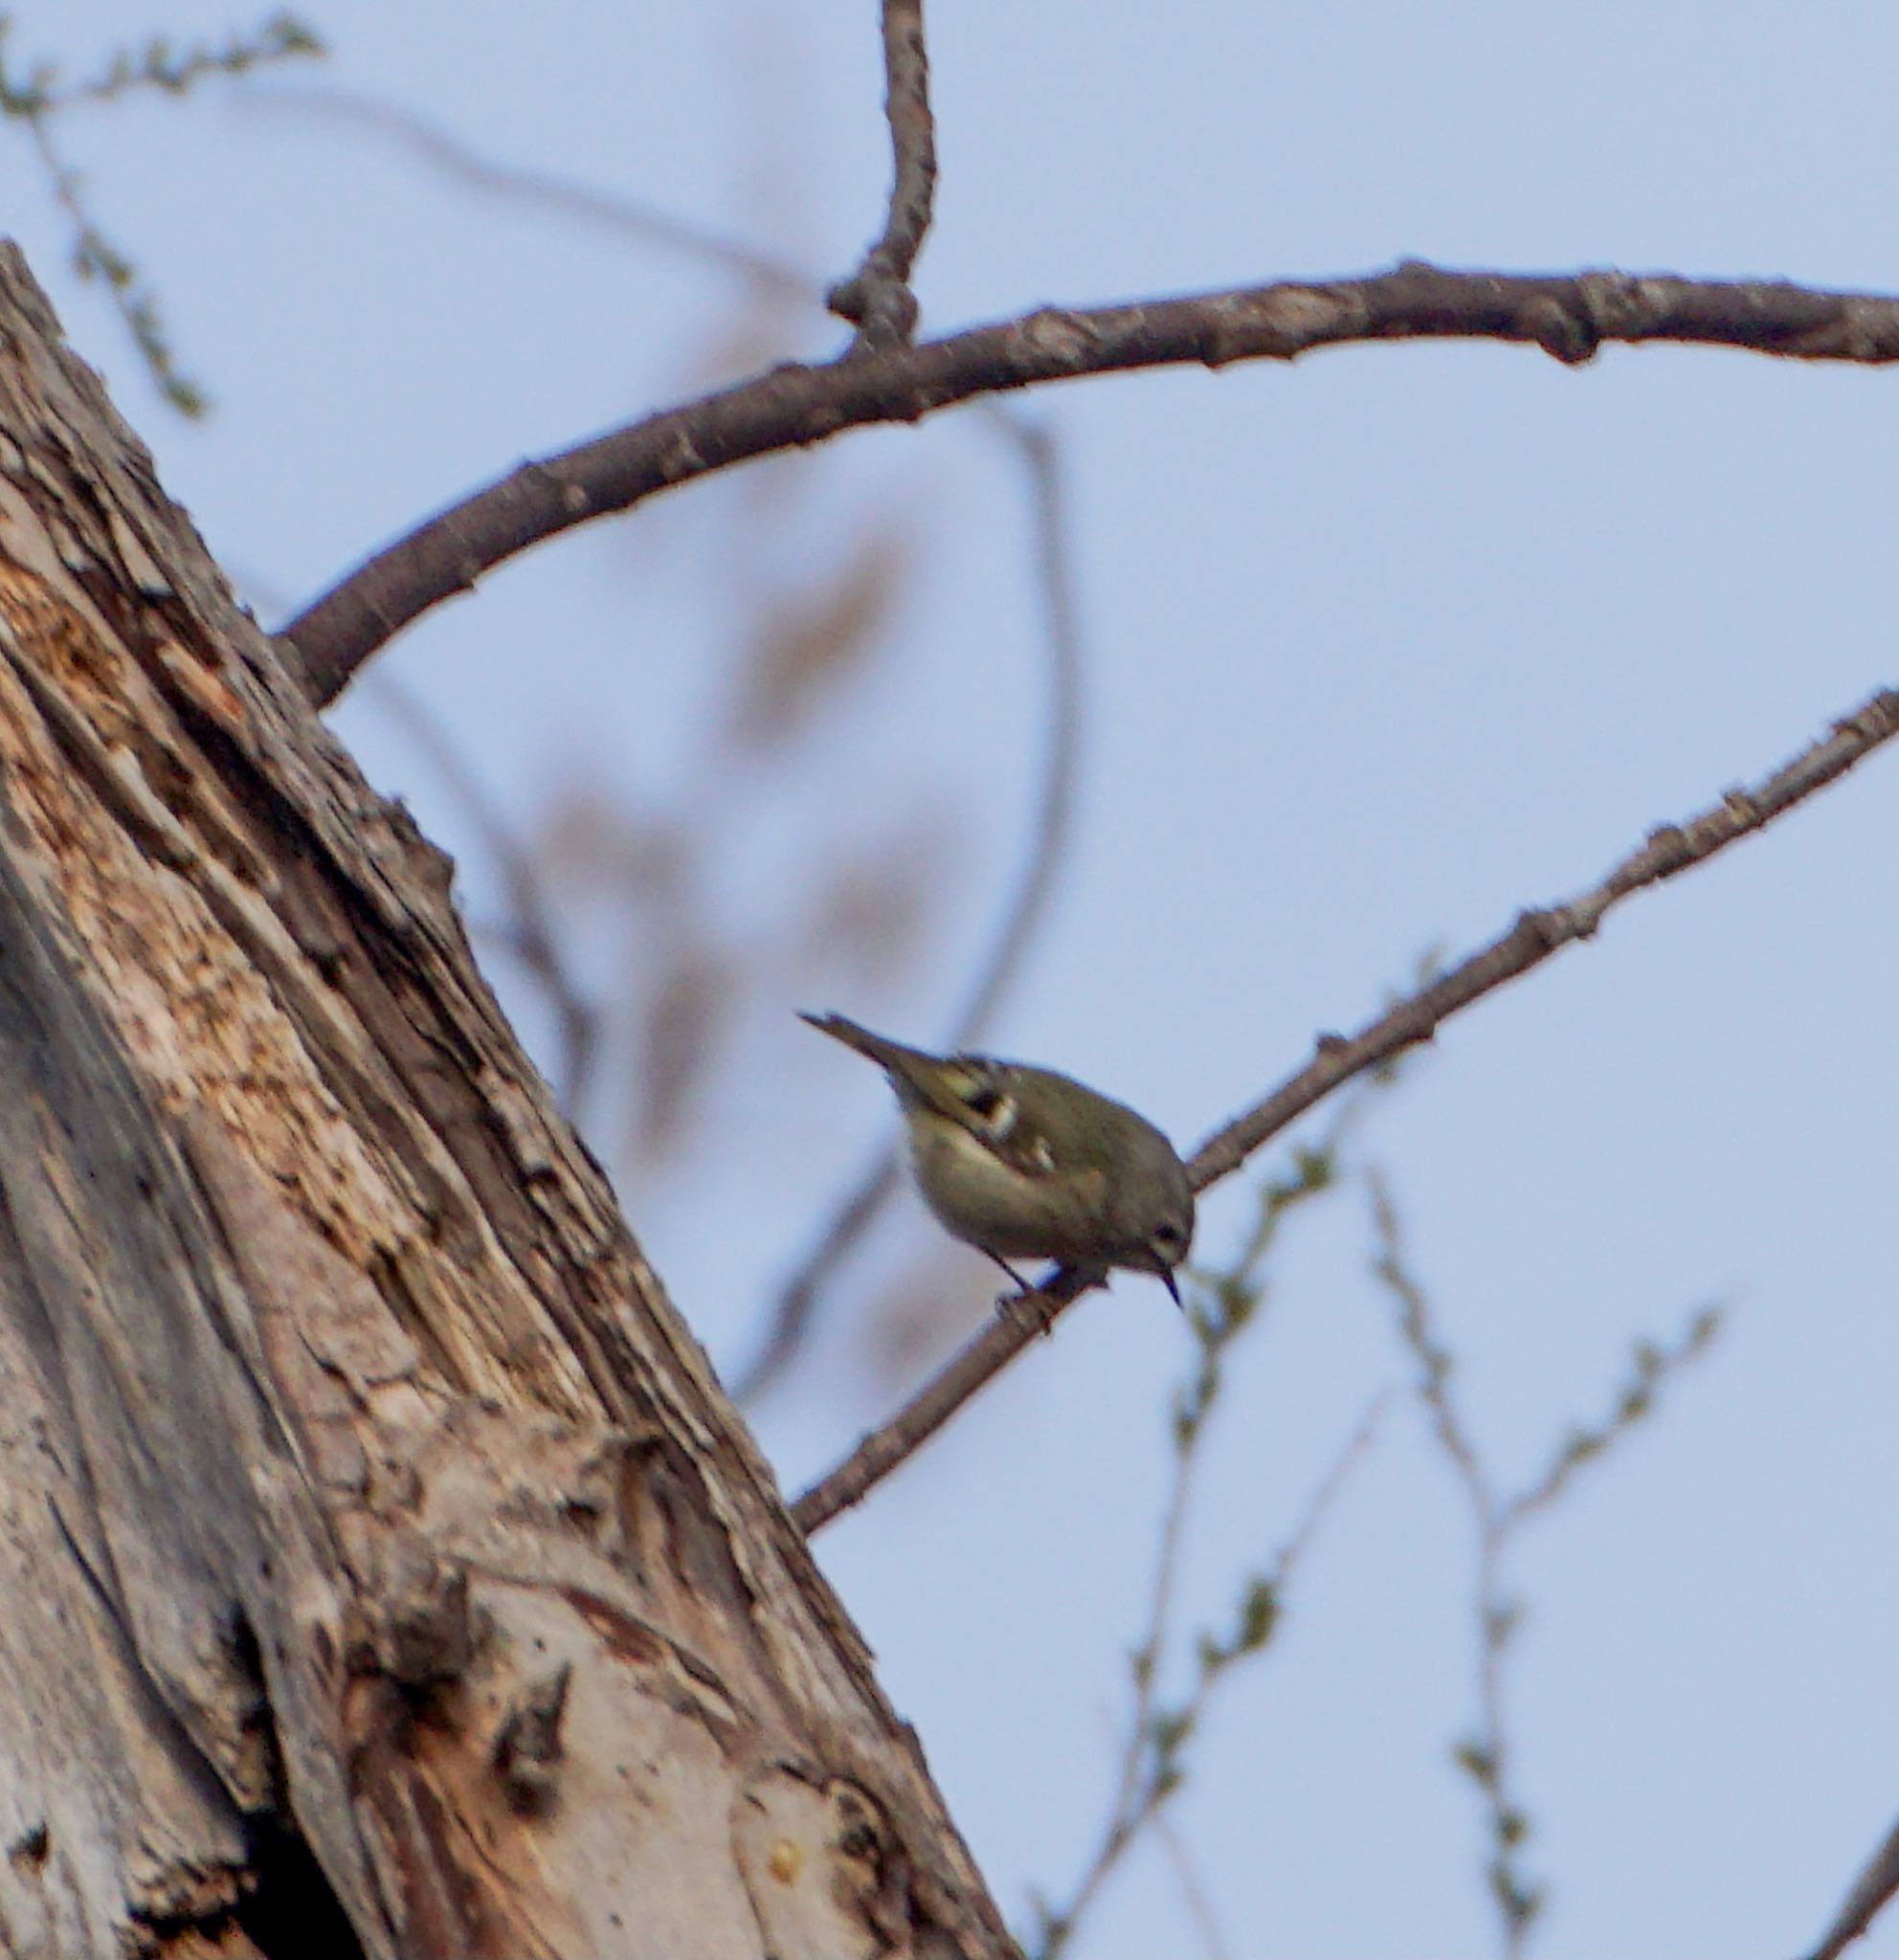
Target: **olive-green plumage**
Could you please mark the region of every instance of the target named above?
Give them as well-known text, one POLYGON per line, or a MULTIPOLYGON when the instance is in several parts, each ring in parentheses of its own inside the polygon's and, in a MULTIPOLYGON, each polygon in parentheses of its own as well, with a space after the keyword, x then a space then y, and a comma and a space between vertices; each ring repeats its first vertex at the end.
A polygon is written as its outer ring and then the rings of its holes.
POLYGON ((1173 1269, 1188 1254, 1194 1230, 1194 1198, 1184 1167, 1165 1134, 1130 1108, 1055 1071, 976 1056, 936 1057, 879 1036, 839 1014, 801 1017, 881 1066, 898 1095, 907 1122, 916 1179, 932 1212, 950 1233, 1006 1265, 1010 1258, 1044 1258, 1074 1265, 1128 1268, 1158 1275, 1178 1303, 1173 1269))

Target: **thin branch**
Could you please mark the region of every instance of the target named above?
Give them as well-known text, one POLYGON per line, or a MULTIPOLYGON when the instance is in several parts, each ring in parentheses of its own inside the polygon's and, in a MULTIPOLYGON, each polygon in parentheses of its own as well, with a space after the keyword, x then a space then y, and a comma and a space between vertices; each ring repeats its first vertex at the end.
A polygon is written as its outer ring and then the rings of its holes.
MULTIPOLYGON (((1663 825, 1595 886, 1563 904, 1526 912, 1498 939, 1375 1018, 1352 1036, 1321 1036, 1313 1060, 1203 1145, 1188 1166, 1195 1188, 1201 1191, 1235 1170, 1246 1158, 1342 1083, 1432 1036, 1445 1020, 1567 946, 1592 936, 1611 908, 1636 891, 1677 876, 1754 832, 1835 780, 1899 732, 1899 692, 1885 689, 1751 791, 1736 789, 1683 825, 1663 825)), ((992 1319, 889 1422, 863 1438, 850 1456, 796 1501, 792 1513, 809 1533, 849 1507, 923 1443, 1101 1276, 1063 1269, 1037 1291, 992 1319)))
POLYGON ((1047 664, 1046 746, 1029 834, 1030 845, 1018 882, 985 959, 953 1023, 952 1042, 959 1046, 976 1040, 1000 1004, 1044 918, 1069 840, 1079 766, 1084 653, 1069 520, 1059 449, 1051 432, 1017 415, 1003 415, 1000 431, 1013 440, 1024 463, 1030 490, 1037 587, 1043 604, 1047 664))
POLYGON ((347 121, 407 147, 450 177, 483 194, 520 200, 542 210, 553 210, 618 235, 722 267, 766 290, 789 298, 820 300, 820 281, 805 269, 734 237, 681 218, 661 209, 557 175, 501 163, 448 131, 401 107, 355 91, 310 87, 279 87, 244 100, 249 106, 304 111, 326 119, 347 121))
MULTIPOLYGON (((978 1041, 1024 962, 1044 918, 1067 850, 1079 767, 1083 647, 1067 514, 1058 449, 1050 432, 1000 412, 995 419, 1020 451, 1031 487, 1038 586, 1043 600, 1048 694, 1045 723, 1048 732, 1025 863, 967 998, 952 1021, 947 1047, 964 1050, 978 1041)), ((804 1345, 822 1291, 858 1246, 900 1182, 901 1145, 893 1138, 845 1193, 782 1291, 759 1350, 732 1381, 731 1393, 741 1404, 753 1400, 780 1380, 804 1345)))
POLYGON ((892 142, 893 178, 884 229, 854 273, 825 296, 830 310, 857 326, 859 350, 910 342, 919 313, 908 280, 930 223, 937 167, 933 124, 927 91, 928 70, 922 0, 882 0, 882 36, 886 79, 885 110, 892 142))
POLYGON ((494 935, 544 989, 555 1013, 560 1058, 553 1085, 559 1106, 573 1121, 585 1098, 598 1046, 599 1020, 568 969, 546 898, 540 870, 432 714, 407 690, 383 674, 376 679, 385 703, 429 759, 480 835, 499 869, 509 910, 508 923, 494 935))
POLYGON ((1867 1931, 1874 1918, 1899 1889, 1899 1824, 1895 1826, 1856 1881, 1830 1927, 1807 1960, 1834 1960, 1867 1931))
POLYGON ((1174 1576, 1188 1494, 1193 1482, 1197 1433, 1177 1452, 1172 1490, 1158 1544, 1148 1634, 1135 1655, 1136 1690, 1116 1791, 1101 1838, 1065 1907, 1045 1913, 1042 1936, 1032 1960, 1059 1960, 1103 1885, 1146 1831, 1155 1826, 1185 1776, 1181 1754, 1233 1660, 1264 1646, 1276 1625, 1285 1590, 1335 1503, 1348 1478, 1370 1448, 1391 1396, 1387 1391, 1374 1397, 1310 1494, 1294 1529, 1250 1586, 1242 1612, 1251 1622, 1236 1642, 1202 1651, 1199 1679, 1185 1704, 1164 1714, 1156 1707, 1156 1687, 1171 1620, 1174 1576))
POLYGON ((1425 1296, 1404 1266, 1398 1219, 1383 1176, 1374 1169, 1368 1176, 1378 1247, 1375 1275, 1397 1302, 1399 1333, 1417 1367, 1416 1393, 1428 1409, 1439 1443, 1463 1486, 1482 1534, 1492 1532, 1500 1509, 1490 1481, 1448 1386, 1453 1358, 1435 1335, 1425 1296))
POLYGON ((1349 1038, 1321 1036, 1313 1062, 1203 1145, 1191 1166, 1197 1190, 1226 1175, 1277 1131, 1342 1081, 1412 1044, 1431 1038, 1441 1022, 1504 983, 1518 978, 1567 946, 1593 937, 1607 913, 1623 899, 1701 864, 1834 782, 1899 732, 1899 691, 1883 688, 1754 789, 1729 789, 1717 803, 1681 824, 1662 824, 1597 884, 1565 903, 1521 913, 1509 930, 1349 1038))
POLYGON ((1504 1654, 1518 1615, 1505 1589, 1504 1563, 1508 1532, 1523 1511, 1502 1503, 1449 1387, 1453 1359, 1435 1332, 1426 1297, 1405 1264, 1399 1222, 1384 1180, 1375 1170, 1368 1174, 1378 1251, 1374 1271, 1397 1303, 1399 1334, 1416 1366, 1415 1392, 1427 1410, 1440 1445, 1464 1491, 1477 1544, 1473 1615, 1477 1629, 1477 1729, 1456 1751, 1459 1764, 1478 1786, 1484 1800, 1491 1852, 1486 1872, 1489 1892, 1498 1909, 1506 1960, 1517 1960, 1546 1895, 1526 1874, 1520 1855, 1530 1827, 1512 1780, 1512 1742, 1507 1715, 1503 1675, 1504 1654))
POLYGON ((1571 277, 1458 273, 1409 261, 1385 274, 1328 283, 1289 283, 1081 311, 1051 309, 917 345, 894 345, 823 365, 788 364, 568 451, 520 467, 379 551, 289 624, 282 636, 302 664, 312 699, 327 705, 374 652, 428 609, 473 587, 482 573, 539 541, 742 460, 824 440, 848 427, 918 419, 960 402, 1059 379, 1174 365, 1288 359, 1324 346, 1424 338, 1482 339, 1534 344, 1569 365, 1588 360, 1603 341, 1728 345, 1790 358, 1880 364, 1899 360, 1899 299, 1811 290, 1785 283, 1704 281, 1597 271, 1571 277))
POLYGON ((887 1143, 834 1207, 811 1250, 780 1292, 763 1339, 752 1357, 735 1371, 728 1392, 741 1407, 754 1402, 781 1381, 803 1348, 815 1320, 822 1288, 861 1242, 901 1182, 901 1147, 894 1141, 887 1143))
POLYGON ((1220 1927, 1210 1895, 1191 1853, 1165 1812, 1155 1814, 1151 1829, 1174 1868, 1175 1878, 1187 1909, 1198 1931, 1206 1960, 1232 1960, 1232 1950, 1220 1927))
POLYGON ((73 228, 72 265, 79 279, 100 281, 163 397, 187 419, 201 419, 210 410, 210 400, 202 387, 180 368, 153 290, 145 283, 133 260, 105 234, 84 199, 80 172, 66 163, 55 141, 47 115, 28 117, 32 139, 46 172, 53 196, 73 228))
POLYGON ((92 77, 62 86, 50 77, 44 95, 46 106, 56 110, 76 105, 111 103, 143 90, 180 99, 207 78, 243 77, 260 67, 301 57, 324 56, 328 51, 319 34, 297 15, 279 11, 252 34, 233 30, 220 45, 202 42, 176 46, 166 35, 153 35, 136 50, 123 47, 92 77))
POLYGON ((1504 1960, 1520 1960, 1546 1900, 1545 1887, 1530 1878, 1523 1861, 1532 1824, 1513 1780, 1514 1746, 1506 1689, 1506 1662, 1523 1612, 1508 1585, 1508 1557, 1522 1527, 1555 1504, 1584 1466, 1598 1460, 1651 1411, 1662 1383, 1706 1349, 1717 1330, 1720 1317, 1712 1307, 1698 1311, 1674 1346, 1639 1342, 1628 1379, 1617 1390, 1608 1417, 1592 1428, 1574 1428, 1557 1444, 1544 1469, 1509 1496, 1501 1496, 1451 1387, 1455 1359, 1435 1329, 1427 1295, 1406 1265, 1400 1222, 1383 1179, 1374 1169, 1368 1176, 1377 1251, 1373 1271, 1396 1303, 1398 1332, 1415 1367, 1414 1392, 1426 1410, 1440 1446, 1464 1494, 1476 1546, 1472 1607, 1476 1651, 1477 1721, 1475 1731, 1455 1749, 1456 1762, 1481 1793, 1487 1831, 1486 1886, 1498 1912, 1504 1960))
POLYGON ((1560 1500, 1581 1469, 1597 1461, 1629 1426, 1647 1415, 1663 1379, 1679 1366, 1697 1357, 1713 1341, 1722 1322, 1721 1308, 1708 1304, 1693 1314, 1680 1342, 1671 1348, 1644 1341, 1635 1350, 1628 1379, 1616 1391, 1608 1415, 1593 1427, 1574 1427, 1553 1451, 1542 1473, 1504 1504, 1497 1518, 1500 1530, 1508 1532, 1560 1500))
POLYGON ((136 51, 121 48, 94 77, 63 85, 54 63, 36 62, 22 78, 11 74, 5 47, 11 17, 0 12, 0 118, 27 122, 55 199, 72 227, 72 265, 80 279, 101 281, 163 396, 189 419, 204 416, 210 405, 201 388, 180 369, 154 294, 128 253, 110 238, 86 199, 81 174, 67 162, 51 129, 54 116, 81 105, 108 105, 141 89, 181 98, 210 77, 241 77, 263 65, 325 53, 319 37, 288 12, 275 15, 252 37, 234 31, 221 45, 198 44, 177 48, 163 37, 153 37, 136 51))

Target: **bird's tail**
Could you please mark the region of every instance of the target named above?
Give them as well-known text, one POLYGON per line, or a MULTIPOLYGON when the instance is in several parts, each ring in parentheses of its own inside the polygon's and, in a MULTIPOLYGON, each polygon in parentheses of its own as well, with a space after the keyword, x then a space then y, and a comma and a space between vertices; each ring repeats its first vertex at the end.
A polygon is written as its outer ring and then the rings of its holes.
POLYGON ((800 1018, 877 1064, 890 1079, 899 1095, 910 1102, 920 1102, 934 1104, 943 1100, 937 1082, 943 1064, 927 1053, 882 1036, 838 1013, 815 1014, 800 1012, 800 1018))

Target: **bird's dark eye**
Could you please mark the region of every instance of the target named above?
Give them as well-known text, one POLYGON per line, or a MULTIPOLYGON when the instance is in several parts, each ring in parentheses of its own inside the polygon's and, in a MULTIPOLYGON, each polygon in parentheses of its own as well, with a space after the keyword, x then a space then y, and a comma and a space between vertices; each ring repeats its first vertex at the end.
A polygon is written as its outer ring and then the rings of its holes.
POLYGON ((1015 1099, 989 1077, 977 1076, 956 1091, 960 1099, 976 1122, 979 1132, 994 1141, 999 1142, 1009 1137, 1015 1127, 1018 1112, 1015 1099))
POLYGON ((1176 1256, 1184 1249, 1185 1239, 1179 1229, 1172 1224, 1165 1224, 1155 1230, 1150 1242, 1153 1249, 1164 1254, 1176 1256))

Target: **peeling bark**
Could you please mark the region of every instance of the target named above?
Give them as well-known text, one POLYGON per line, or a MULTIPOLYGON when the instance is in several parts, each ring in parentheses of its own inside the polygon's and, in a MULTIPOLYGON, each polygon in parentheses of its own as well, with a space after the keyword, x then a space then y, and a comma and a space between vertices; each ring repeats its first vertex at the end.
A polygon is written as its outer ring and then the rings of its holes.
POLYGON ((72 357, 17 255, 0 251, 0 1950, 26 1955, 979 1955, 1012 1950, 909 1736, 876 1689, 864 1646, 814 1568, 751 1442, 492 1001, 449 901, 447 864, 339 751, 272 643, 244 616, 92 375, 72 357))

